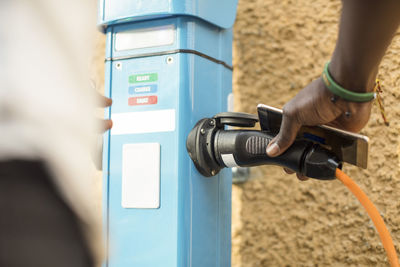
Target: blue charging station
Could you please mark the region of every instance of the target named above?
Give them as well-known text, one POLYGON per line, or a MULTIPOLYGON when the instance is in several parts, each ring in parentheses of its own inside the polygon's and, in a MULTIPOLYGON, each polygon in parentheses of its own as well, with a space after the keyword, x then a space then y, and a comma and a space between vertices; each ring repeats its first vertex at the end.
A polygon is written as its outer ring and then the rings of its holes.
POLYGON ((227 110, 232 87, 232 28, 236 14, 237 0, 100 0, 99 24, 107 35, 105 92, 113 101, 113 106, 106 111, 106 117, 113 119, 113 129, 105 134, 103 161, 103 209, 107 259, 105 265, 111 267, 139 266, 164 267, 172 266, 189 267, 231 266, 231 191, 232 175, 230 169, 224 169, 217 177, 205 178, 196 170, 186 150, 186 137, 198 120, 227 110))

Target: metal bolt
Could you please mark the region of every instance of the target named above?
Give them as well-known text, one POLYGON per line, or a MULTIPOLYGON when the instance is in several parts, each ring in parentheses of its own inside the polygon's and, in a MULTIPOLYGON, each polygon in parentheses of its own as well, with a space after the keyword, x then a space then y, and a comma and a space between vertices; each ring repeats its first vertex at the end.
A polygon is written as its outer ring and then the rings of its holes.
POLYGON ((119 62, 117 63, 116 64, 116 69, 121 70, 122 68, 122 64, 123 63, 119 62))
POLYGON ((345 112, 346 119, 347 117, 348 119, 351 115, 351 112, 349 111, 345 112))
POLYGON ((205 134, 205 130, 203 129, 200 130, 200 131, 203 136, 205 134))
POLYGON ((169 58, 168 56, 166 60, 167 64, 172 64, 174 61, 173 57, 169 56, 169 58))
POLYGON ((336 103, 337 99, 337 97, 336 96, 332 96, 330 100, 331 100, 332 103, 336 103))
POLYGON ((212 170, 211 172, 212 176, 215 176, 216 174, 215 170, 212 170))
POLYGON ((214 126, 215 125, 215 121, 213 120, 211 120, 209 124, 212 126, 214 126))

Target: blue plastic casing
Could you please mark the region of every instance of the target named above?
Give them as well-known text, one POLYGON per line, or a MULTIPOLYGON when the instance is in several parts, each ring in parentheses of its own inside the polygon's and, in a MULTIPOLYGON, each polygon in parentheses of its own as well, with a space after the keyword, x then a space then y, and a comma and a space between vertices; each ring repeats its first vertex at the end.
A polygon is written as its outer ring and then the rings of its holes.
POLYGON ((105 26, 127 22, 137 21, 156 18, 174 16, 193 16, 202 19, 219 27, 227 29, 232 27, 235 20, 238 0, 99 0, 99 15, 98 19, 99 25, 105 26))
POLYGON ((105 266, 114 267, 136 266, 167 267, 171 266, 188 267, 230 266, 231 256, 231 189, 232 176, 230 169, 225 169, 217 176, 207 179, 197 172, 186 151, 186 139, 190 131, 198 120, 227 110, 228 95, 232 92, 232 71, 229 66, 232 61, 232 31, 222 26, 230 27, 233 22, 237 1, 221 1, 227 9, 228 22, 217 17, 214 9, 220 5, 207 1, 150 1, 106 0, 101 2, 102 23, 105 28, 107 36, 105 92, 113 101, 113 106, 106 111, 106 118, 112 118, 121 114, 173 110, 175 125, 173 129, 161 131, 118 134, 114 132, 121 125, 115 125, 115 129, 105 134, 103 161, 103 210, 107 258, 105 266), (121 206, 122 191, 123 145, 141 143, 159 143, 161 152, 160 161, 160 204, 158 208, 141 209, 137 208, 125 208, 121 206), (115 50, 115 37, 120 32, 142 31, 164 26, 175 29, 173 44, 119 51, 115 50), (137 92, 131 76, 156 72, 156 79, 149 84, 147 93, 137 92), (150 96, 157 96, 157 102, 149 105, 129 105, 132 97, 150 96), (204 19, 198 17, 205 13, 204 19))

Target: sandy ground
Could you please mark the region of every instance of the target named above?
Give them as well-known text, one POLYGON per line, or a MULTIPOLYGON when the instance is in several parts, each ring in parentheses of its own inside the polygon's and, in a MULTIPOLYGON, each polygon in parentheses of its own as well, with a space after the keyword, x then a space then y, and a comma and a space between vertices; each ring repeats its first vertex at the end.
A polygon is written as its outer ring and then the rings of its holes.
MULTIPOLYGON (((300 182, 293 176, 286 175, 280 168, 274 167, 252 168, 252 179, 243 185, 233 185, 232 265, 236 267, 275 266, 388 266, 386 256, 375 229, 361 206, 339 181, 330 182, 312 181, 300 182)), ((324 63, 329 59, 335 43, 340 5, 340 1, 334 0, 299 1, 293 0, 240 0, 237 19, 234 29, 234 87, 236 111, 255 113, 257 104, 262 103, 280 107, 311 81, 321 74, 324 63)), ((400 38, 399 33, 384 60, 379 74, 384 86, 384 100, 391 126, 384 127, 376 104, 369 125, 361 132, 370 137, 370 149, 369 166, 367 170, 346 166, 345 170, 365 191, 380 210, 391 233, 399 254, 400 230, 400 175, 399 154, 400 104, 400 38)), ((104 37, 97 33, 96 55, 93 60, 93 78, 101 89, 103 83, 104 37)), ((99 174, 98 183, 99 192, 98 211, 101 206, 101 178, 99 174)))

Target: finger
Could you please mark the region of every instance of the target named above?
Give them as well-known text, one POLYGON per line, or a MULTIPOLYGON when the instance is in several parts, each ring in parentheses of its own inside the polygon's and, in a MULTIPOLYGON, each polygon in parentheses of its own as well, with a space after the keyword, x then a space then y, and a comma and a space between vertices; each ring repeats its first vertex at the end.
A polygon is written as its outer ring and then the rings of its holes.
POLYGON ((113 124, 112 120, 101 120, 100 125, 101 125, 100 128, 100 133, 102 133, 112 128, 113 124))
POLYGON ((284 115, 283 117, 281 126, 280 131, 276 137, 271 141, 267 147, 267 152, 268 156, 273 157, 279 156, 281 154, 289 148, 290 146, 294 141, 301 126, 301 125, 291 118, 287 116, 284 115))
POLYGON ((283 168, 284 170, 287 174, 291 174, 296 173, 292 170, 287 168, 283 168))
POLYGON ((296 173, 297 178, 301 181, 305 181, 309 179, 307 176, 302 175, 298 173, 296 173))
POLYGON ((104 129, 103 127, 104 131, 106 131, 112 128, 113 124, 112 120, 104 120, 103 125, 104 129))
POLYGON ((100 103, 100 107, 108 107, 112 105, 112 99, 109 98, 102 95, 98 94, 99 101, 100 103))

